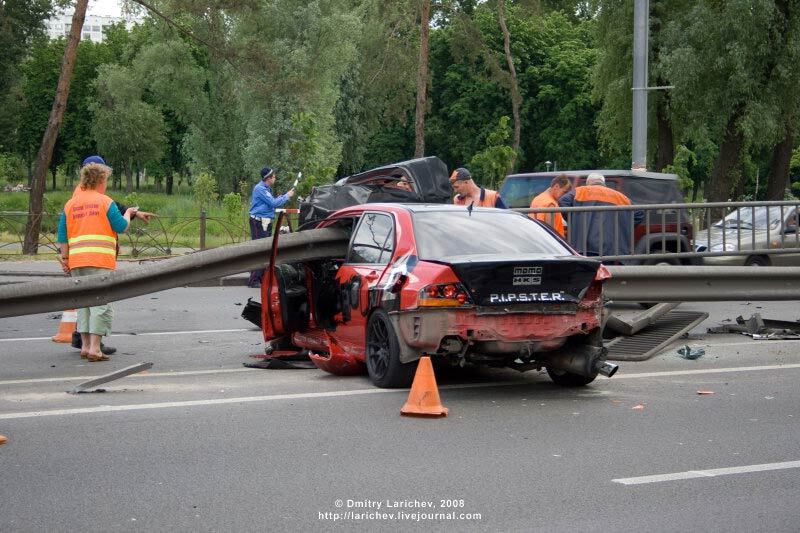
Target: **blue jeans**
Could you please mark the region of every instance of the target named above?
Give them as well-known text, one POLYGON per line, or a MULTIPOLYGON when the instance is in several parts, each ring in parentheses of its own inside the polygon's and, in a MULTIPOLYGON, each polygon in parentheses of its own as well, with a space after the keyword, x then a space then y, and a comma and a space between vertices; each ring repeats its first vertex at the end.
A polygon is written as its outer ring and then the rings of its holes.
MULTIPOLYGON (((255 240, 270 237, 272 233, 272 222, 270 222, 266 230, 263 229, 261 219, 256 219, 251 216, 249 219, 250 232, 251 236, 251 240, 255 240)), ((260 270, 251 271, 250 277, 248 283, 248 287, 255 288, 260 287, 264 273, 264 269, 258 269, 260 270)))

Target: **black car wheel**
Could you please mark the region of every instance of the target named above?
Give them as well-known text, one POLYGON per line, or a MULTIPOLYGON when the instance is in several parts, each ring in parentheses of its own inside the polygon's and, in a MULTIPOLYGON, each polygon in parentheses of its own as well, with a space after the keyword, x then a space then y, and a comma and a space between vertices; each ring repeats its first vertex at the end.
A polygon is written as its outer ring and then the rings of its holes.
POLYGON ((377 309, 371 316, 367 324, 366 341, 366 360, 369 377, 376 386, 383 388, 397 388, 410 386, 417 363, 401 363, 400 358, 400 349, 399 342, 388 314, 382 309, 377 309))
POLYGON ((559 386, 570 387, 575 387, 584 386, 594 381, 597 376, 597 372, 594 373, 589 377, 584 376, 566 371, 552 369, 548 367, 546 370, 552 381, 559 386))
POLYGON ((751 256, 746 259, 745 266, 769 266, 770 262, 768 258, 763 256, 751 256))

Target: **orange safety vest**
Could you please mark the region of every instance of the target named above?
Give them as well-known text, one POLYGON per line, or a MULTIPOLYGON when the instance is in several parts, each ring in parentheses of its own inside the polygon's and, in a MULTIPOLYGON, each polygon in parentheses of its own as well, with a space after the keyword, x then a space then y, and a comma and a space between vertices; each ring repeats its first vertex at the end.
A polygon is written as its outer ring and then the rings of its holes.
MULTIPOLYGON (((488 189, 481 189, 483 198, 479 201, 473 204, 474 207, 495 207, 496 202, 498 194, 496 191, 488 189)), ((460 195, 456 195, 454 199, 454 205, 467 205, 467 198, 460 195)))
MULTIPOLYGON (((561 213, 529 213, 529 217, 537 219, 548 224, 558 233, 563 237, 565 237, 564 219, 561 213)), ((532 208, 559 207, 557 200, 553 197, 548 189, 535 197, 532 201, 530 207, 532 208)))
POLYGON ((70 200, 66 204, 64 209, 67 225, 67 233, 69 248, 68 264, 70 269, 84 267, 91 267, 115 270, 116 266, 117 234, 111 227, 108 217, 108 210, 112 202, 111 198, 94 190, 83 190, 77 189, 70 200))

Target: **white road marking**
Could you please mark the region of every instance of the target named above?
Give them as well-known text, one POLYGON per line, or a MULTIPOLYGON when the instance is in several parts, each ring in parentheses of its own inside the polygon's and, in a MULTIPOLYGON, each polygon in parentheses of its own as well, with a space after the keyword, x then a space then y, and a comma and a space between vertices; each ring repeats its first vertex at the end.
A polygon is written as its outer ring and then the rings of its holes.
POLYGON ((800 468, 800 461, 783 462, 771 463, 714 469, 702 470, 695 470, 665 474, 625 478, 614 479, 611 481, 625 485, 634 485, 656 483, 679 480, 702 478, 767 471, 800 468))
MULTIPOLYGON (((190 371, 168 372, 146 372, 128 376, 128 378, 169 377, 192 376, 199 375, 216 374, 239 373, 252 371, 252 369, 246 368, 233 368, 231 369, 219 369, 190 371)), ((62 377, 42 378, 35 378, 0 381, 0 385, 13 385, 37 383, 82 381, 97 378, 97 375, 87 375, 85 376, 62 377)))
MULTIPOLYGON (((322 398, 400 392, 405 392, 405 389, 385 389, 372 388, 314 393, 303 393, 240 397, 234 398, 137 404, 110 406, 111 405, 84 408, 64 409, 0 414, 0 420, 7 419, 32 418, 47 416, 56 416, 105 412, 158 409, 176 407, 185 407, 271 401, 297 399, 322 398)), ((697 370, 656 372, 648 373, 630 374, 626 376, 615 376, 614 380, 624 377, 631 378, 638 378, 695 374, 706 374, 724 372, 741 372, 753 370, 780 370, 790 368, 800 368, 800 363, 791 365, 776 365, 753 367, 743 367, 697 370)), ((527 385, 527 381, 511 381, 509 382, 496 382, 444 385, 439 389, 464 389, 527 385)), ((195 372, 177 372, 173 373, 162 373, 161 376, 171 376, 191 374, 195 372)), ((196 371, 199 372, 212 373, 221 371, 196 371)), ((247 369, 234 369, 238 371, 246 371, 247 369)))
POLYGON ((721 373, 731 373, 740 372, 761 371, 783 369, 791 369, 800 368, 800 364, 786 364, 784 365, 774 365, 752 366, 717 368, 668 371, 664 371, 624 374, 626 373, 618 373, 614 375, 613 380, 626 379, 634 379, 652 377, 662 377, 686 375, 691 375, 721 373))
MULTIPOLYGON (((406 389, 387 389, 371 388, 369 389, 360 389, 311 393, 284 394, 217 399, 120 405, 110 405, 82 408, 63 409, 0 414, 0 420, 29 418, 110 412, 144 410, 180 407, 187 407, 228 404, 316 398, 325 398, 373 394, 406 393, 406 389)), ((438 387, 442 389, 463 389, 497 387, 518 385, 522 383, 515 380, 515 382, 495 382, 449 385, 438 387)))
MULTIPOLYGON (((621 373, 616 373, 612 380, 627 379, 635 379, 653 377, 723 373, 793 369, 800 368, 800 363, 796 364, 772 365, 700 369, 625 374, 621 373)), ((190 371, 164 372, 148 372, 136 374, 127 378, 176 377, 215 374, 221 374, 249 372, 253 370, 248 368, 234 368, 230 369, 217 369, 190 371)), ((82 381, 99 377, 95 375, 82 376, 39 378, 34 378, 0 381, 0 385, 15 385, 37 383, 42 383, 82 381)), ((527 383, 521 381, 516 383, 527 383)))
MULTIPOLYGON (((213 333, 219 333, 240 332, 251 331, 256 332, 257 330, 250 328, 240 328, 236 329, 224 329, 206 330, 184 331, 149 332, 141 333, 116 333, 111 335, 110 338, 140 336, 179 335, 213 333)), ((30 337, 28 338, 12 338, 0 339, 0 342, 16 342, 27 341, 48 340, 52 340, 52 337, 30 337)))

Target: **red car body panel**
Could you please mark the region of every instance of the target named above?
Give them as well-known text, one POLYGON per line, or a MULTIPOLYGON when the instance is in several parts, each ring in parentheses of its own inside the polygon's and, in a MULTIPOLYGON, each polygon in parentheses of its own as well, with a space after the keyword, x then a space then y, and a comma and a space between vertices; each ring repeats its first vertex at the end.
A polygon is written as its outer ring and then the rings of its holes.
POLYGON ((404 260, 417 255, 412 213, 406 206, 393 204, 366 204, 340 210, 317 226, 321 228, 352 218, 358 219, 367 212, 391 216, 394 224, 394 244, 391 259, 385 264, 356 264, 346 262, 346 258, 336 258, 338 266, 333 283, 338 294, 346 294, 340 309, 333 316, 334 328, 316 315, 317 303, 313 296, 319 293, 313 285, 314 271, 304 264, 308 309, 308 325, 301 330, 293 330, 285 323, 275 257, 266 272, 262 285, 262 319, 264 339, 270 341, 288 337, 294 346, 309 350, 312 361, 321 369, 334 374, 359 374, 365 371, 367 326, 370 315, 377 308, 387 308, 402 347, 401 359, 404 363, 415 359, 425 353, 433 355, 446 337, 463 339, 466 344, 485 346, 487 353, 513 351, 521 341, 535 350, 553 350, 563 346, 569 338, 600 330, 602 308, 602 282, 607 273, 602 267, 578 303, 537 302, 519 307, 519 311, 503 312, 472 304, 456 308, 420 307, 422 290, 430 285, 457 284, 462 281, 450 265, 421 260, 409 271, 400 272, 404 260))

